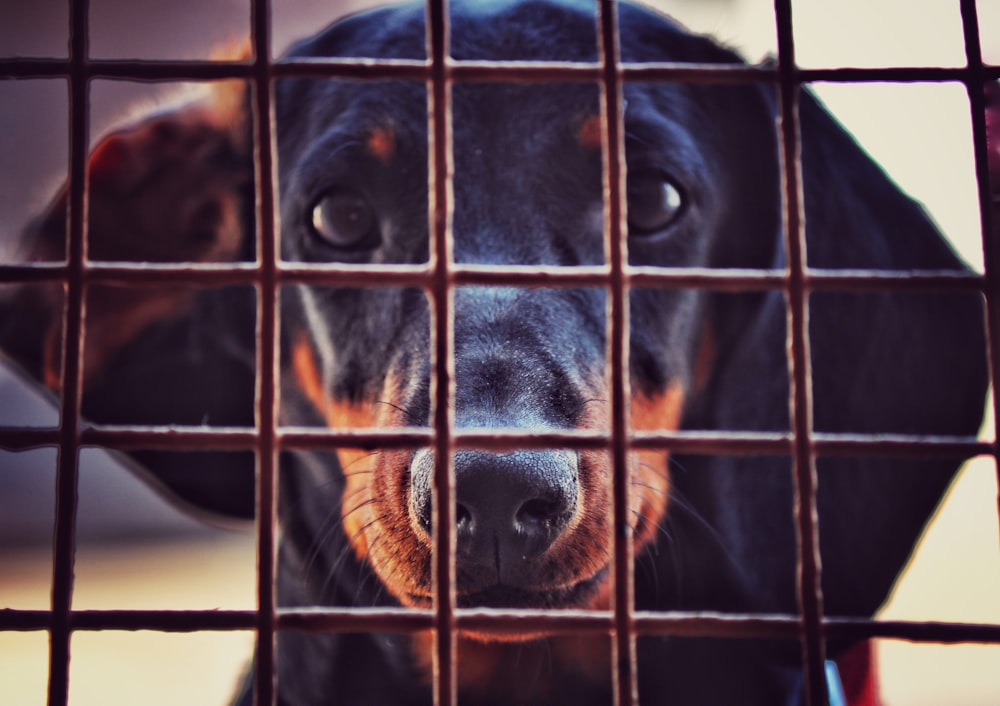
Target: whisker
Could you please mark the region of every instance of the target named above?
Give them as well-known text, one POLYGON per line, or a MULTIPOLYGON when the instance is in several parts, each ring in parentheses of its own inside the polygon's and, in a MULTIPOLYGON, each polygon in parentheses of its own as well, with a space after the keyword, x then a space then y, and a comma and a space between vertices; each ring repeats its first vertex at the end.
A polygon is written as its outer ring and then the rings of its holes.
POLYGON ((732 552, 717 529, 685 498, 675 489, 671 489, 668 493, 670 506, 676 514, 682 512, 707 534, 728 559, 735 565, 738 563, 732 552))
MULTIPOLYGON (((329 570, 326 578, 323 583, 322 591, 324 595, 327 589, 338 574, 343 563, 354 549, 354 541, 359 537, 370 527, 377 523, 383 517, 379 516, 374 518, 368 523, 364 525, 351 537, 350 537, 334 563, 329 570)), ((371 543, 367 544, 363 560, 359 562, 360 568, 368 574, 373 574, 374 571, 367 559, 371 552, 372 546, 380 539, 377 537, 371 543)), ((357 603, 357 595, 354 602, 357 603)), ((363 577, 362 581, 367 579, 363 577)))
POLYGON ((576 410, 574 414, 578 416, 582 413, 583 409, 589 404, 598 403, 607 404, 607 400, 602 398, 589 398, 581 401, 580 405, 576 410))
POLYGON ((670 472, 650 463, 641 460, 637 465, 641 468, 647 469, 657 476, 669 482, 671 480, 670 476, 670 472))
MULTIPOLYGON (((307 575, 311 573, 316 562, 319 558, 322 549, 335 531, 343 526, 343 521, 353 513, 373 501, 368 499, 346 512, 342 512, 339 516, 331 513, 323 523, 310 549, 302 570, 307 575)), ((348 546, 352 545, 358 534, 348 540, 348 546)))
MULTIPOLYGON (((648 525, 656 530, 656 533, 661 535, 670 542, 673 538, 669 531, 660 521, 656 521, 644 513, 634 508, 629 508, 631 514, 645 521, 648 525)), ((656 551, 656 547, 654 543, 650 548, 652 551, 656 551)))
MULTIPOLYGON (((368 487, 361 487, 346 495, 342 496, 341 501, 341 507, 347 501, 352 499, 364 493, 370 492, 368 487)), ((340 517, 341 522, 344 519, 355 510, 352 510, 342 513, 340 517)))
MULTIPOLYGON (((657 569, 657 564, 652 562, 642 562, 638 561, 639 557, 637 555, 635 565, 636 570, 641 570, 653 583, 654 593, 658 593, 660 585, 659 580, 659 572, 657 569)), ((669 542, 670 536, 667 530, 658 522, 652 522, 650 518, 643 514, 633 509, 632 514, 638 517, 654 528, 657 534, 662 534, 669 542)), ((659 557, 659 542, 651 542, 644 547, 644 552, 649 555, 659 557)))
POLYGON ((368 569, 366 573, 359 582, 355 594, 354 604, 359 604, 362 591, 369 580, 374 580, 375 584, 375 590, 370 602, 372 606, 377 605, 386 588, 386 584, 388 579, 384 579, 378 575, 369 559, 374 549, 378 546, 380 541, 387 535, 383 534, 375 538, 368 546, 365 556, 364 566, 368 569))
MULTIPOLYGON (((356 464, 361 462, 361 461, 370 459, 378 454, 378 451, 373 451, 360 456, 353 460, 346 466, 342 467, 342 474, 346 477, 359 471, 352 471, 352 473, 347 473, 347 470, 356 464)), ((373 472, 370 468, 367 472, 373 472)))
POLYGON ((408 424, 416 426, 421 426, 423 423, 419 415, 412 410, 406 408, 387 400, 377 400, 373 403, 385 405, 398 411, 402 414, 404 419, 408 424))
POLYGON ((655 493, 664 495, 668 497, 670 496, 669 490, 665 490, 642 481, 634 480, 630 480, 630 486, 645 488, 655 492, 655 493))

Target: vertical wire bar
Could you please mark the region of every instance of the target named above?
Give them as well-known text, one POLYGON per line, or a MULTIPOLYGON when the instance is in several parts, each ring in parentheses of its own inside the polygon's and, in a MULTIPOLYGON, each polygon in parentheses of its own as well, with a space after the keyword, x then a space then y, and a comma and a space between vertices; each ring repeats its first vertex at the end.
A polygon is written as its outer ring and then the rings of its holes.
POLYGON ((624 272, 627 253, 624 237, 622 198, 623 192, 623 132, 621 122, 621 82, 616 1, 599 0, 597 17, 599 28, 598 50, 603 72, 601 89, 602 103, 600 108, 604 129, 604 163, 607 252, 610 266, 609 318, 610 322, 609 351, 613 485, 612 525, 613 529, 614 601, 613 683, 616 705, 627 706, 638 702, 638 685, 636 669, 636 642, 633 627, 633 540, 629 522, 628 417, 628 291, 624 272))
POLYGON ((257 466, 257 551, 258 587, 257 640, 255 660, 255 702, 260 706, 275 703, 275 635, 276 615, 274 593, 275 565, 275 536, 277 456, 276 434, 279 376, 277 291, 277 237, 275 227, 270 44, 270 14, 268 0, 251 0, 251 39, 253 46, 253 100, 255 184, 258 245, 257 260, 259 277, 256 289, 257 303, 257 388, 255 392, 258 441, 256 450, 257 466))
POLYGON ((82 392, 82 372, 81 357, 83 345, 85 297, 84 273, 86 254, 86 166, 88 143, 89 78, 87 65, 89 49, 89 0, 70 0, 70 32, 69 81, 70 109, 69 145, 70 153, 69 177, 67 259, 67 280, 65 284, 62 389, 57 470, 51 606, 52 610, 48 696, 49 706, 59 706, 68 703, 72 604, 75 554, 78 476, 80 403, 82 392))
POLYGON ((790 411, 794 445, 794 492, 796 531, 798 544, 797 587, 801 614, 803 662, 807 703, 815 706, 828 703, 824 666, 825 652, 822 619, 822 594, 816 499, 817 476, 814 456, 811 452, 812 408, 810 358, 808 331, 808 294, 805 288, 806 245, 801 166, 800 129, 792 18, 790 0, 775 0, 780 88, 779 100, 780 160, 782 167, 782 186, 785 241, 788 259, 789 279, 787 294, 787 334, 791 389, 790 411))
MULTIPOLYGON (((985 285, 987 344, 987 353, 993 386, 994 440, 1000 440, 1000 405, 996 387, 1000 377, 1000 358, 996 338, 1000 333, 1000 241, 1000 218, 995 218, 1000 209, 995 214, 992 200, 988 156, 987 130, 985 118, 984 73, 976 0, 962 0, 960 5, 968 73, 966 85, 970 103, 976 178, 978 189, 985 285)), ((994 469, 1000 482, 1000 459, 995 445, 994 456, 994 469)), ((1000 497, 998 497, 998 512, 1000 512, 1000 497)))
POLYGON ((432 301, 434 316, 434 362, 432 383, 435 468, 434 485, 436 491, 434 508, 433 541, 435 616, 434 699, 437 706, 450 706, 457 703, 457 646, 455 633, 454 572, 454 484, 451 471, 453 412, 451 388, 453 381, 453 337, 450 271, 452 248, 450 240, 451 181, 452 172, 450 83, 447 70, 448 34, 447 6, 445 0, 429 0, 426 9, 428 55, 431 62, 431 77, 428 100, 428 111, 431 163, 429 167, 429 187, 433 268, 432 301))

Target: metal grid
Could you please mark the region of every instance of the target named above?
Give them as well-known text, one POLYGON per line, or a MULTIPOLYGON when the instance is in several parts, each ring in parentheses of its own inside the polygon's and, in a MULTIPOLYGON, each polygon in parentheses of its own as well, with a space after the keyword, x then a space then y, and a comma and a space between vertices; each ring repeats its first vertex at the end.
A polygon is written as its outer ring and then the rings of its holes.
MULTIPOLYGON (((964 68, 798 69, 795 64, 790 0, 775 0, 779 57, 775 68, 658 64, 624 65, 619 61, 615 2, 598 0, 599 60, 594 64, 453 62, 447 55, 448 26, 445 0, 427 0, 428 61, 270 61, 269 0, 251 0, 252 62, 101 61, 88 59, 88 0, 70 0, 70 51, 68 59, 0 59, 0 78, 68 78, 70 94, 69 236, 65 264, 0 264, 0 283, 62 282, 66 289, 61 422, 57 430, 0 428, 0 445, 15 450, 44 446, 59 447, 51 609, 0 611, 0 630, 44 630, 50 633, 49 704, 68 701, 70 636, 80 630, 146 629, 173 632, 252 629, 258 633, 255 682, 259 704, 274 702, 274 637, 278 629, 408 632, 436 628, 434 693, 437 705, 456 704, 456 629, 517 625, 515 629, 549 628, 614 636, 613 679, 617 704, 638 704, 635 636, 649 634, 800 638, 808 704, 825 704, 824 639, 886 637, 919 641, 1000 643, 1000 626, 830 619, 823 616, 815 516, 815 460, 820 455, 997 456, 997 443, 951 438, 813 433, 806 310, 811 291, 963 290, 984 293, 990 332, 1000 332, 1000 226, 992 228, 982 87, 984 80, 1000 78, 1000 69, 982 64, 975 0, 961 0, 968 65, 964 68), (629 449, 657 449, 703 453, 786 454, 794 459, 800 615, 781 617, 636 612, 632 602, 632 544, 621 532, 614 539, 614 607, 611 612, 471 611, 454 607, 454 488, 448 464, 438 463, 436 481, 448 501, 436 503, 434 574, 438 592, 434 610, 276 609, 274 576, 277 456, 282 448, 324 448, 372 444, 382 447, 431 445, 439 458, 449 458, 456 448, 568 447, 610 449, 614 465, 614 519, 626 517, 626 460, 629 449), (799 86, 808 81, 951 81, 965 84, 971 107, 985 266, 985 275, 932 272, 810 271, 805 266, 797 103, 799 86), (163 265, 98 264, 87 262, 85 212, 89 82, 99 78, 170 81, 242 78, 253 86, 258 252, 255 264, 163 265), (777 86, 787 269, 759 271, 658 270, 627 266, 622 224, 623 160, 620 96, 624 80, 712 83, 764 82, 777 86), (124 450, 142 448, 254 450, 257 458, 258 609, 254 611, 72 610, 78 450, 88 445, 124 450), (427 82, 429 100, 431 260, 428 266, 303 265, 278 261, 275 210, 272 80, 285 76, 369 79, 402 78, 427 82), (502 271, 452 263, 450 239, 451 87, 455 81, 587 81, 601 84, 607 267, 563 269, 517 267, 502 271), (95 283, 154 284, 170 282, 198 285, 252 284, 257 290, 257 356, 256 427, 248 429, 79 428, 85 288, 95 283), (627 291, 638 286, 692 287, 726 291, 781 290, 787 294, 792 433, 628 433, 627 291), (609 292, 609 373, 612 415, 610 434, 569 432, 483 434, 456 430, 453 425, 451 289, 463 285, 602 286, 609 292), (296 430, 278 428, 277 291, 292 282, 331 285, 416 285, 429 291, 435 320, 434 430, 296 430)), ((989 355, 993 380, 1000 376, 1000 357, 989 355)))

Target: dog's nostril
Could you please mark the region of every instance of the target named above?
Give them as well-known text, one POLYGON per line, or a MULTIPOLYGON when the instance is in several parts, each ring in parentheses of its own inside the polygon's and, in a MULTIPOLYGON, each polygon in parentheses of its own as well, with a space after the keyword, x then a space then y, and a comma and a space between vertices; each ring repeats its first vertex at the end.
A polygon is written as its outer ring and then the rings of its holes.
POLYGON ((563 506, 557 502, 540 498, 526 501, 517 512, 516 520, 521 526, 551 528, 558 520, 563 506))
POLYGON ((472 525, 472 514, 465 505, 458 503, 456 507, 455 523, 459 530, 467 529, 472 525))

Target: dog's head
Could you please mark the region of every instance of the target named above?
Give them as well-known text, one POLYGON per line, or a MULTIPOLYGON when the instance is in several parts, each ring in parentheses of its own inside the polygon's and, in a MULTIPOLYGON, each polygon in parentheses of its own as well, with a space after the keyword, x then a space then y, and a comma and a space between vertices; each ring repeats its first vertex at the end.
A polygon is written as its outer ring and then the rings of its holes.
MULTIPOLYGON (((595 83, 459 83, 452 86, 453 179, 452 256, 457 264, 581 266, 605 264, 600 93, 595 83)), ((428 100, 424 83, 400 81, 338 81, 306 78, 282 81, 277 92, 282 243, 286 259, 309 262, 420 263, 428 260, 428 100)), ((779 220, 774 139, 768 134, 769 108, 754 88, 693 89, 682 84, 628 84, 624 91, 628 247, 632 264, 701 268, 725 259, 748 267, 772 263, 779 220), (740 221, 752 213, 762 238, 733 238, 740 221), (736 187, 744 180, 761 185, 752 194, 736 187)), ((504 453, 462 449, 453 458, 457 506, 457 588, 459 605, 544 607, 591 605, 600 598, 610 559, 611 458, 604 451, 523 450, 504 453)), ((608 431, 610 395, 605 371, 608 298, 601 287, 458 286, 451 301, 454 330, 455 426, 460 429, 541 431, 574 429, 608 431)), ((303 323, 294 341, 295 375, 332 427, 425 425, 431 414, 431 306, 418 288, 299 288, 288 321, 303 323)), ((432 596, 430 526, 434 459, 427 450, 340 455, 347 482, 342 505, 345 533, 395 596, 408 605, 429 605, 432 596)), ((694 362, 709 331, 700 323, 705 303, 696 291, 637 289, 630 295, 632 427, 675 430, 694 382, 694 362)), ((596 61, 597 49, 593 8, 544 2, 453 5, 451 54, 457 59, 596 61)), ((419 4, 358 15, 295 47, 293 57, 356 56, 411 59, 424 57, 423 5, 419 4)), ((622 18, 625 58, 734 62, 736 57, 659 19, 626 6, 622 18)), ((629 470, 632 498, 629 522, 639 547, 654 538, 667 504, 669 484, 664 454, 633 454, 629 470)))

